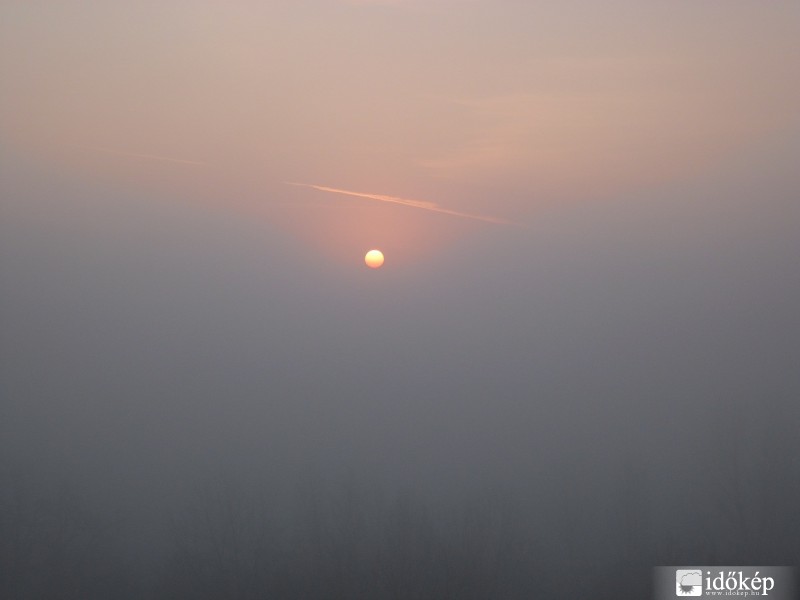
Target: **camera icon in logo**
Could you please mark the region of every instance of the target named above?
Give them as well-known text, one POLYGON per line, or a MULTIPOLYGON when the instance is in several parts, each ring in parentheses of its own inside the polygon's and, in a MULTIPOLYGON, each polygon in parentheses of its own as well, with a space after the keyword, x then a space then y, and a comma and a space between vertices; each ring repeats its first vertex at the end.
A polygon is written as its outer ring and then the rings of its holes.
POLYGON ((676 596, 683 597, 702 596, 703 592, 702 577, 702 571, 699 569, 691 569, 689 570, 676 570, 676 596))

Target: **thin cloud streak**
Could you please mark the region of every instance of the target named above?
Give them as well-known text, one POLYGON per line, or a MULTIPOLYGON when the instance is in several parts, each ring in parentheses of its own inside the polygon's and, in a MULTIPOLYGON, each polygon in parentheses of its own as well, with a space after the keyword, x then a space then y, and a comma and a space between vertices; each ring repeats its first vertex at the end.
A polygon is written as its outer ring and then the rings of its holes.
POLYGON ((180 164, 200 166, 210 166, 203 162, 151 154, 135 153, 123 151, 102 147, 90 146, 74 144, 70 144, 71 147, 92 151, 128 157, 180 164))
POLYGON ((320 191, 379 201, 381 202, 392 203, 449 215, 497 224, 512 224, 507 220, 499 218, 471 213, 466 213, 441 207, 434 202, 417 200, 378 194, 359 192, 312 184, 292 182, 284 182, 288 185, 310 188, 320 191))

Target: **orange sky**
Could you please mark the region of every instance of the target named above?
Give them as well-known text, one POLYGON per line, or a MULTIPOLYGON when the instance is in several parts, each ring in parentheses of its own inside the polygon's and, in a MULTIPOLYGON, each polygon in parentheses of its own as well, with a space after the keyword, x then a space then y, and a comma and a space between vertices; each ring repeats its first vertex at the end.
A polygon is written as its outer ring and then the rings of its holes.
POLYGON ((255 211, 321 243, 435 245, 437 238, 467 235, 477 224, 402 206, 382 206, 285 186, 285 180, 433 203, 447 211, 485 215, 525 224, 547 205, 620 196, 690 178, 741 150, 797 125, 800 98, 800 5, 792 2, 565 2, 553 3, 468 0, 286 1, 258 3, 186 2, 155 3, 5 2, 0 10, 2 88, 0 92, 0 135, 11 145, 80 164, 81 173, 119 176, 135 183, 162 185, 184 197, 255 211))

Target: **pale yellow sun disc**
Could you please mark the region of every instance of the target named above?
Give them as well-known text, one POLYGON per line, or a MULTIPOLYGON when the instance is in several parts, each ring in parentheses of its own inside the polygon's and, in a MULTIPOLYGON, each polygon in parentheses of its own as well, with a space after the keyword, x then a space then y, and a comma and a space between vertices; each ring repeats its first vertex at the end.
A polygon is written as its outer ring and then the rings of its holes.
POLYGON ((384 262, 384 256, 381 251, 376 249, 372 249, 366 253, 364 260, 366 265, 371 268, 376 269, 382 266, 384 262))

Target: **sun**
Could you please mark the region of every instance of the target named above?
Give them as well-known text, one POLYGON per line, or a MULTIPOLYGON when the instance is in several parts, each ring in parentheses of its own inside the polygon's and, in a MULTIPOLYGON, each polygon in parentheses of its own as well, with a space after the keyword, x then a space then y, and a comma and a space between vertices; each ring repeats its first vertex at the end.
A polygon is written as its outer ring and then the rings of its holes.
POLYGON ((379 268, 383 265, 384 261, 384 255, 380 250, 376 249, 372 249, 365 254, 364 260, 366 265, 371 268, 375 269, 379 268))

